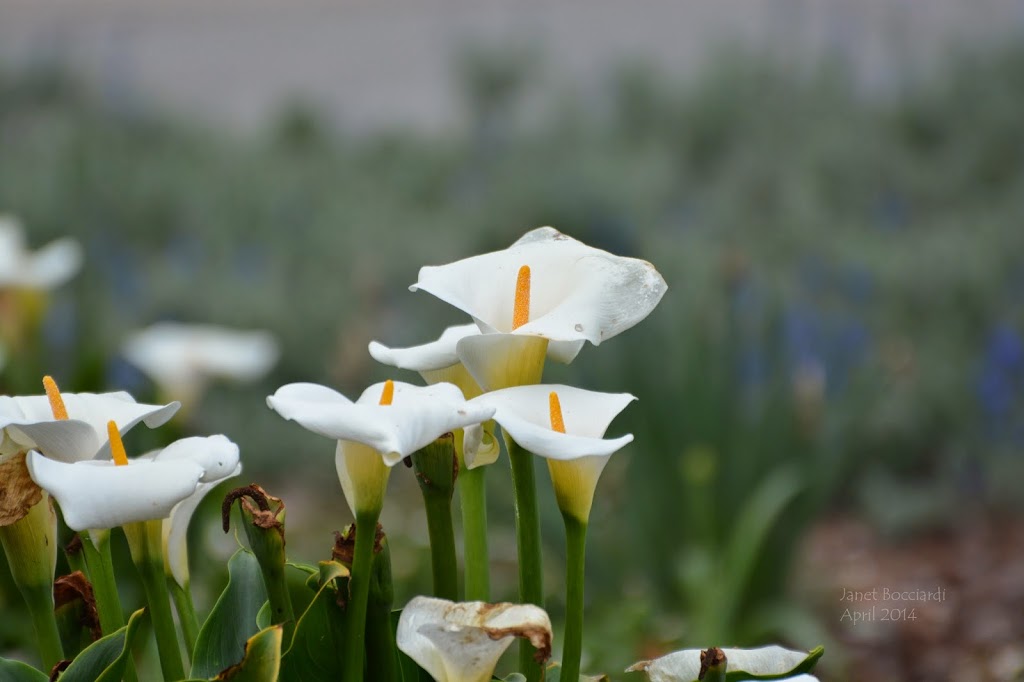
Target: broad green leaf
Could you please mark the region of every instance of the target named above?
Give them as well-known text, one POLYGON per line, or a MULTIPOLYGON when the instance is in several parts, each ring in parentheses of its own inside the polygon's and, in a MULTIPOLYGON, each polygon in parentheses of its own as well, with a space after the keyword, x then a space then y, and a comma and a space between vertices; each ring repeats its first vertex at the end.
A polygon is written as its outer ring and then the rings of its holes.
POLYGON ((22 662, 0 658, 0 680, 7 682, 48 682, 48 675, 22 662))
POLYGON ((130 657, 134 641, 138 635, 139 629, 146 614, 143 608, 132 614, 126 626, 98 640, 81 652, 60 676, 61 682, 118 682, 122 679, 125 667, 130 657))
POLYGON ((344 612, 338 605, 338 589, 335 580, 349 576, 348 568, 337 562, 329 561, 319 563, 319 576, 311 576, 310 580, 317 579, 318 591, 307 609, 298 620, 290 645, 282 658, 280 682, 315 682, 319 680, 333 682, 339 678, 342 668, 341 653, 343 649, 344 612))
POLYGON ((231 558, 228 565, 229 577, 227 585, 215 604, 207 620, 202 626, 196 643, 190 677, 208 679, 242 660, 248 639, 258 632, 257 615, 267 597, 259 564, 252 553, 240 548, 231 558))
POLYGON ((241 662, 226 669, 214 678, 214 682, 277 682, 281 665, 281 653, 283 634, 283 626, 277 625, 262 630, 247 641, 245 645, 245 653, 241 662))

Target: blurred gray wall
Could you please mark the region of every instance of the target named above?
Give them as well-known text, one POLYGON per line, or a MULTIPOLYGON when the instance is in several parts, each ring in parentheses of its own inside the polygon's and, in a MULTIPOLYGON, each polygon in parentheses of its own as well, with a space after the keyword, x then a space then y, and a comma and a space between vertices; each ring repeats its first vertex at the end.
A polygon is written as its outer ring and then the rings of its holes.
POLYGON ((583 0, 498 2, 494 0, 93 0, 0 0, 0 66, 58 62, 71 64, 116 103, 147 102, 247 129, 265 122, 290 97, 320 106, 342 125, 355 128, 402 125, 441 130, 458 124, 460 102, 450 66, 464 45, 513 46, 538 52, 550 82, 587 89, 596 85, 612 65, 626 58, 643 60, 671 72, 687 73, 707 59, 710 47, 729 42, 790 59, 793 64, 810 63, 826 54, 846 60, 866 84, 884 86, 894 73, 926 67, 951 43, 980 44, 1020 34, 1024 24, 1024 0, 583 0))

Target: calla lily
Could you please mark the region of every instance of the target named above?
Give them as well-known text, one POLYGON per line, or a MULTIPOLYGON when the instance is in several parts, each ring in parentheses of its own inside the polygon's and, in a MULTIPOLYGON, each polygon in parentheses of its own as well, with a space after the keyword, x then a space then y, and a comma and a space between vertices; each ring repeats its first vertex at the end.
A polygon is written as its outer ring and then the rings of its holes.
MULTIPOLYGON (((721 649, 726 658, 726 669, 731 678, 735 673, 747 673, 754 679, 785 679, 794 682, 817 682, 816 678, 805 673, 812 669, 824 650, 820 647, 808 652, 790 650, 775 645, 754 649, 721 649)), ((697 682, 701 669, 701 654, 704 649, 688 649, 675 652, 653 660, 641 661, 628 668, 626 672, 645 671, 651 682, 697 682)), ((737 677, 742 680, 747 678, 737 677)))
POLYGON ((611 455, 633 440, 632 434, 609 439, 603 437, 611 422, 635 397, 629 394, 608 394, 561 385, 533 385, 508 388, 482 395, 470 402, 495 408, 495 419, 515 442, 530 452, 548 459, 556 494, 561 509, 584 521, 588 518, 597 481, 611 455), (565 431, 556 430, 552 422, 552 394, 556 393, 565 431))
POLYGON ((191 495, 174 506, 168 518, 163 520, 164 552, 167 571, 183 589, 188 589, 189 573, 187 539, 187 533, 191 519, 199 505, 208 493, 223 481, 241 474, 242 466, 238 461, 238 448, 234 447, 233 453, 225 453, 229 462, 232 458, 236 465, 227 475, 216 477, 208 475, 209 480, 199 483, 191 495))
POLYGON ((310 383, 297 383, 284 386, 268 399, 268 405, 283 416, 320 435, 337 440, 336 463, 343 490, 354 513, 381 508, 389 468, 449 431, 482 423, 493 416, 494 408, 467 403, 456 385, 445 383, 422 387, 399 382, 385 382, 371 385, 355 403, 330 388, 310 383), (388 389, 392 392, 387 403, 380 404, 388 389))
POLYGON ((80 268, 82 261, 82 249, 78 242, 68 237, 52 242, 33 253, 27 249, 23 227, 17 219, 12 216, 0 216, 0 288, 38 289, 45 290, 55 288, 70 279, 80 268))
POLYGON ((544 610, 531 604, 468 602, 459 603, 426 597, 415 597, 402 611, 396 635, 397 646, 439 682, 485 682, 490 680, 499 659, 516 637, 526 638, 537 650, 536 657, 542 662, 550 656, 552 632, 550 620, 544 610))
MULTIPOLYGON (((476 336, 480 334, 479 328, 474 324, 447 327, 438 339, 418 346, 403 348, 392 348, 375 341, 369 344, 370 355, 379 362, 394 367, 418 372, 428 384, 447 382, 456 385, 468 401, 482 393, 482 389, 459 359, 456 350, 457 343, 468 336, 476 336)), ((461 461, 470 469, 493 463, 499 457, 500 447, 494 436, 493 422, 487 422, 482 429, 469 426, 464 437, 470 441, 469 457, 465 459, 461 439, 457 439, 456 446, 461 461)))
POLYGON ((134 334, 124 343, 122 351, 126 359, 152 378, 165 394, 191 405, 197 400, 209 379, 218 378, 241 382, 255 381, 266 375, 277 360, 279 353, 277 343, 268 331, 241 331, 213 325, 170 323, 158 323, 134 334))
POLYGON ((525 372, 528 377, 538 373, 545 353, 562 362, 571 362, 587 340, 596 345, 628 329, 649 315, 668 288, 658 271, 646 261, 614 255, 586 245, 548 226, 530 231, 507 249, 468 258, 447 265, 422 267, 417 282, 409 289, 426 291, 471 315, 482 334, 466 336, 457 343, 457 355, 485 391, 527 382, 516 374, 523 373, 527 360, 515 358, 518 353, 539 367, 525 372), (548 345, 531 345, 528 340, 502 338, 494 333, 548 340, 548 345))
POLYGON ((105 459, 110 457, 106 423, 113 420, 122 435, 141 421, 151 428, 156 428, 170 419, 181 405, 177 402, 161 405, 137 403, 126 391, 100 394, 84 393, 61 393, 60 397, 66 410, 68 419, 56 419, 50 399, 47 395, 15 397, 0 396, 0 431, 4 432, 0 446, 0 456, 34 449, 49 458, 68 463, 97 458, 105 459))
POLYGON ((175 506, 192 495, 200 483, 213 483, 227 477, 237 467, 238 447, 222 435, 204 438, 188 438, 177 441, 147 458, 138 458, 121 465, 112 460, 87 460, 70 463, 50 459, 35 451, 29 453, 26 461, 32 479, 59 502, 67 526, 77 531, 107 529, 135 522, 168 518, 175 506))

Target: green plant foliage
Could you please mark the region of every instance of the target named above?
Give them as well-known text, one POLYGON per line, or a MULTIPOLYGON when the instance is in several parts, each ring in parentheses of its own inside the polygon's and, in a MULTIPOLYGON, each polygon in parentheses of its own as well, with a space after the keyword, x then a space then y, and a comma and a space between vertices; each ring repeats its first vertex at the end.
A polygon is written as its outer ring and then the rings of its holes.
POLYGON ((257 615, 267 598, 260 567, 255 557, 248 550, 238 549, 228 563, 229 577, 228 582, 200 631, 195 648, 190 677, 206 679, 213 677, 242 660, 247 640, 258 632, 257 615))
POLYGON ((81 652, 59 678, 64 682, 121 682, 125 669, 130 658, 132 649, 143 620, 146 616, 145 610, 138 610, 130 617, 126 626, 98 640, 81 652))
POLYGON ((6 682, 48 682, 50 676, 22 662, 0 658, 0 678, 6 682))
POLYGON ((317 594, 296 624, 292 640, 282 659, 281 682, 315 682, 321 680, 328 682, 338 679, 342 668, 341 654, 344 634, 344 612, 338 604, 339 596, 347 586, 348 568, 335 561, 320 562, 318 576, 311 576, 308 582, 317 594))
MULTIPOLYGON (((430 675, 418 665, 415 661, 402 651, 398 649, 397 654, 403 682, 432 682, 430 675)), ((403 610, 399 609, 391 612, 391 623, 394 636, 397 636, 397 630, 402 611, 403 610)))
POLYGON ((245 648, 245 654, 241 662, 228 668, 216 676, 211 682, 278 682, 281 665, 281 650, 283 635, 283 626, 277 625, 261 631, 246 641, 245 648))

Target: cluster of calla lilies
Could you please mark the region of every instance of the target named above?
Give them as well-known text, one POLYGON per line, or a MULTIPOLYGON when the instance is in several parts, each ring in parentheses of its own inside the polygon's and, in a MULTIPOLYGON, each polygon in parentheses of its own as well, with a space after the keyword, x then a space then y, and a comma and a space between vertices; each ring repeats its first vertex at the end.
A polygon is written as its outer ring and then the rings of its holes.
MULTIPOLYGON (((371 357, 396 369, 418 372, 426 386, 390 380, 368 387, 355 402, 326 386, 303 382, 281 386, 266 402, 277 414, 335 442, 335 469, 356 522, 338 536, 331 559, 310 567, 286 560, 283 503, 255 484, 236 489, 224 499, 225 531, 236 501, 249 545, 229 562, 230 583, 201 626, 192 603, 185 531, 201 499, 218 483, 241 473, 238 448, 224 436, 183 438, 158 451, 130 458, 120 436, 140 422, 155 428, 170 419, 179 405, 139 405, 127 394, 62 394, 50 377, 44 379, 45 395, 0 398, 0 481, 0 535, 16 581, 30 608, 44 668, 60 679, 137 679, 129 650, 143 614, 151 620, 164 679, 401 681, 480 682, 491 680, 502 655, 516 638, 521 639, 517 671, 505 679, 591 679, 580 675, 584 618, 584 558, 587 528, 598 480, 611 455, 631 442, 633 435, 605 438, 609 425, 636 397, 540 383, 546 359, 571 363, 587 341, 596 346, 645 319, 667 291, 665 281, 651 264, 589 247, 549 227, 529 232, 507 249, 421 270, 412 291, 423 290, 463 311, 473 322, 444 330, 437 340, 407 349, 370 343, 371 357), (422 493, 430 541, 433 595, 415 597, 393 616, 387 536, 379 524, 391 468, 402 461, 412 468, 422 493), (519 603, 491 603, 485 478, 504 441, 514 496, 519 573, 519 603), (80 652, 70 652, 53 611, 57 524, 51 498, 80 539, 81 551, 68 551, 69 565, 87 579, 102 637, 80 652), (541 540, 534 460, 539 455, 546 463, 566 534, 565 614, 560 664, 549 664, 554 634, 544 603, 541 540), (122 528, 143 583, 148 609, 124 619, 111 559, 110 530, 122 528), (304 572, 309 590, 306 609, 297 615, 285 573, 304 572), (457 490, 462 513, 463 567, 458 566, 451 504, 457 490)), ((752 650, 710 648, 685 650, 630 667, 655 681, 770 679, 804 679, 821 654, 770 647, 752 650)), ((0 659, 0 679, 34 680, 27 666, 0 659)))

